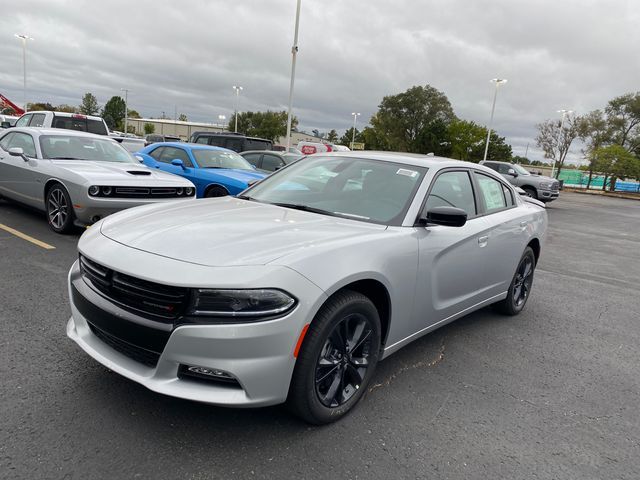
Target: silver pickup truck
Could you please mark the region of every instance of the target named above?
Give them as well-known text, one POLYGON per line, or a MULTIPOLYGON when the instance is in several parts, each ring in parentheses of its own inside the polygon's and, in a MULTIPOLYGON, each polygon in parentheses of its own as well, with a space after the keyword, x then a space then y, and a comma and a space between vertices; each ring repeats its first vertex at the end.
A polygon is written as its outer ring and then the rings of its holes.
POLYGON ((532 174, 519 165, 506 162, 492 161, 484 161, 480 163, 498 172, 512 184, 521 188, 525 191, 528 196, 543 202, 549 202, 555 200, 559 195, 559 181, 550 177, 532 174))

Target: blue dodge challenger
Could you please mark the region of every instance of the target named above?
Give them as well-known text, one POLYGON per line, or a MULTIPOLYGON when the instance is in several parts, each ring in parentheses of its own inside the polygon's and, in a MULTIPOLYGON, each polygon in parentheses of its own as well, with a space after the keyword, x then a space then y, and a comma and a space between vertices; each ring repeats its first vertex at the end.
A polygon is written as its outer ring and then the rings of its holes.
POLYGON ((259 172, 240 155, 230 150, 213 146, 168 142, 162 143, 153 143, 135 154, 145 165, 184 177, 192 182, 196 187, 197 197, 217 197, 229 195, 236 195, 247 188, 249 184, 264 178, 266 174, 259 172))

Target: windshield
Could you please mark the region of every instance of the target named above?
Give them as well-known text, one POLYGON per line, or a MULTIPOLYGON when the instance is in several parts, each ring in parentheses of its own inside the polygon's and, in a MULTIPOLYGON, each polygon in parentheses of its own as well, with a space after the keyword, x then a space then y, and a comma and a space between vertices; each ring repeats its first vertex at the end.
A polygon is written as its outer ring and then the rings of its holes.
POLYGON ((519 175, 530 175, 530 172, 529 172, 519 165, 517 164, 512 164, 513 167, 519 175))
POLYGON ((103 161, 123 163, 137 163, 133 157, 119 144, 115 140, 89 137, 58 135, 44 135, 40 137, 40 142, 43 158, 53 159, 103 161))
POLYGON ((427 168, 369 159, 362 159, 350 157, 327 157, 315 155, 303 159, 269 176, 247 191, 243 198, 336 216, 389 225, 400 225, 427 168))
POLYGON ((254 168, 241 156, 235 152, 218 150, 198 149, 193 149, 192 152, 199 167, 202 168, 218 168, 231 169, 254 170, 254 168))

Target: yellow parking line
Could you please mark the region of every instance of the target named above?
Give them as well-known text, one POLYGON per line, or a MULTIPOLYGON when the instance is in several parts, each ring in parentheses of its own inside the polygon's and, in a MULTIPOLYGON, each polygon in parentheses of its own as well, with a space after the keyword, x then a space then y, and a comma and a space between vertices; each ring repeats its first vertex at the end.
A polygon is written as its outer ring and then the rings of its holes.
POLYGON ((0 223, 0 229, 5 231, 34 244, 44 249, 49 250, 55 249, 55 247, 30 236, 12 228, 0 223))

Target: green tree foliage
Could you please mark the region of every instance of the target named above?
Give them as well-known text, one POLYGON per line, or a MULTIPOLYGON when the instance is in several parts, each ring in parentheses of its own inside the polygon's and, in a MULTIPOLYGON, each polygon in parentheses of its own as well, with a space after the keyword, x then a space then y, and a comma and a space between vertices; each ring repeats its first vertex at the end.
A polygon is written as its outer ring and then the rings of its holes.
POLYGON ((607 186, 607 179, 610 178, 610 190, 615 190, 615 182, 617 178, 635 178, 640 175, 640 160, 621 145, 613 144, 611 145, 597 148, 592 152, 594 165, 594 169, 605 176, 603 187, 604 191, 607 186))
MULTIPOLYGON (((353 136, 354 129, 351 127, 345 131, 345 134, 339 139, 338 144, 341 145, 350 146, 353 136)), ((361 143, 365 143, 363 135, 356 127, 355 132, 355 142, 361 143)))
POLYGON ((66 104, 61 104, 56 107, 56 111, 70 113, 79 113, 78 109, 77 107, 66 104))
POLYGON ((447 126, 455 117, 450 103, 445 94, 428 85, 424 86, 415 86, 402 93, 384 97, 379 106, 379 110, 370 120, 372 127, 377 130, 377 135, 384 138, 385 142, 391 150, 418 153, 438 152, 443 149, 440 144, 444 138, 447 126))
POLYGON ((79 112, 85 115, 96 115, 99 113, 100 109, 97 99, 91 92, 86 92, 82 98, 82 102, 79 108, 79 112))
POLYGON ((555 161, 557 169, 554 176, 557 178, 564 164, 568 152, 573 141, 578 137, 582 123, 582 117, 576 117, 566 116, 563 124, 560 120, 549 120, 537 125, 538 133, 536 140, 537 146, 543 149, 545 158, 555 161))
POLYGON ((144 131, 145 135, 153 134, 155 131, 155 125, 151 123, 144 123, 144 131))
POLYGON ((41 102, 38 102, 34 103, 27 103, 27 110, 30 111, 46 110, 49 111, 56 111, 56 107, 49 103, 41 102))
POLYGON ((125 101, 119 96, 114 96, 106 102, 102 110, 101 115, 111 130, 121 130, 123 129, 125 113, 125 101))
POLYGON ((474 150, 478 150, 478 147, 483 148, 486 141, 486 129, 483 127, 471 121, 455 119, 447 125, 447 134, 450 144, 451 158, 467 161, 471 159, 471 155, 474 150))
POLYGON ((636 154, 640 154, 640 92, 634 93, 629 93, 615 98, 610 101, 605 109, 607 120, 611 130, 612 142, 621 146, 636 154))
POLYGON ((335 129, 331 129, 327 135, 327 140, 331 143, 336 143, 338 140, 338 134, 336 130, 335 129))
POLYGON ((390 150, 387 142, 385 137, 379 133, 376 129, 370 126, 366 126, 362 132, 362 141, 365 145, 365 149, 370 150, 382 150, 380 151, 390 150))
POLYGON ((187 122, 188 120, 187 115, 183 113, 182 113, 178 116, 177 120, 183 122, 187 122))
POLYGON ((128 115, 127 113, 128 118, 138 119, 142 117, 141 116, 136 110, 128 109, 128 115))
MULTIPOLYGON (((248 135, 268 139, 274 141, 281 137, 286 136, 287 126, 287 111, 278 112, 270 111, 264 112, 238 112, 238 132, 248 135)), ((230 118, 228 129, 234 132, 235 124, 235 114, 230 118)), ((294 116, 292 119, 292 129, 297 128, 298 120, 294 116)))

